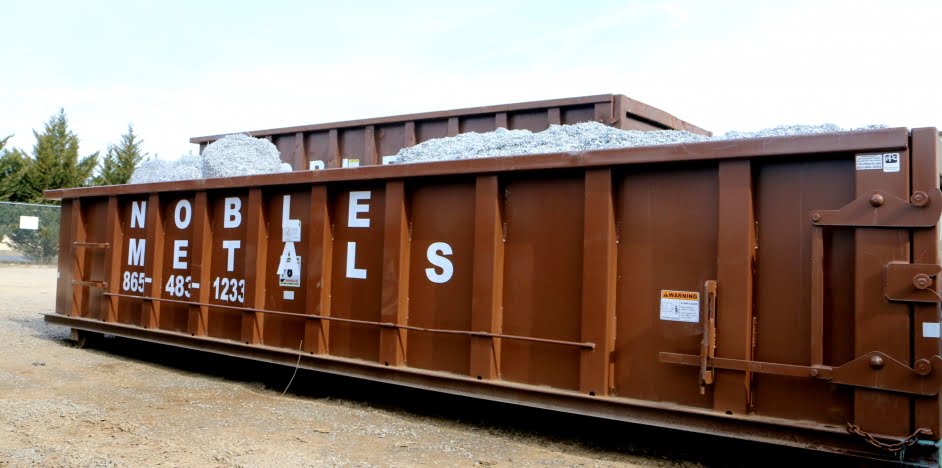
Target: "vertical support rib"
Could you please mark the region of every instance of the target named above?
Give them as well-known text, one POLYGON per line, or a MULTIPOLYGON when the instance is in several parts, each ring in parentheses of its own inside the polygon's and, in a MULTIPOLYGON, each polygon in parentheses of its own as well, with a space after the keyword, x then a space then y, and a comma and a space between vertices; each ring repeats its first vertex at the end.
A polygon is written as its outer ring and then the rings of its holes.
POLYGON ((458 135, 460 131, 459 128, 459 117, 451 117, 448 119, 447 130, 447 136, 452 137, 458 135))
POLYGON ((610 380, 611 354, 614 349, 615 294, 616 284, 616 237, 612 175, 611 169, 586 170, 585 181, 585 204, 582 291, 581 341, 595 343, 596 347, 592 350, 582 350, 580 366, 580 391, 600 396, 608 395, 612 385, 610 380))
MULTIPOLYGON (((105 253, 105 276, 107 284, 106 292, 112 294, 120 293, 121 275, 121 247, 123 243, 123 239, 120 222, 118 200, 116 196, 109 196, 108 201, 106 219, 105 223, 107 231, 105 241, 109 246, 105 253)), ((115 296, 109 296, 104 299, 106 301, 105 310, 101 317, 107 322, 116 322, 118 315, 118 304, 119 298, 115 296)))
MULTIPOLYGON (((747 160, 719 162, 719 225, 717 253, 717 304, 716 357, 752 360, 753 302, 753 270, 756 248, 751 162, 747 160)), ((725 412, 730 411, 736 414, 747 414, 751 395, 750 374, 737 371, 717 370, 714 389, 714 409, 725 412)))
MULTIPOLYGON (((942 146, 938 142, 938 137, 935 129, 923 128, 912 130, 912 193, 919 191, 927 192, 939 187, 939 171, 938 162, 942 157, 942 146)), ((913 307, 913 362, 922 359, 929 359, 935 355, 942 355, 941 339, 923 336, 922 329, 924 323, 938 323, 941 319, 938 304, 915 303, 913 307)), ((937 225, 929 229, 918 229, 913 231, 912 263, 940 264, 939 243, 940 226, 937 225)), ((940 412, 939 395, 929 398, 920 398, 915 401, 915 419, 914 424, 916 428, 929 428, 937 438, 940 433, 940 412)), ((942 292, 942 278, 936 276, 932 287, 938 292, 942 292)))
POLYGON ((810 357, 812 366, 823 365, 824 329, 824 227, 813 226, 811 233, 811 284, 810 357))
POLYGON ((508 116, 506 112, 501 112, 496 114, 495 119, 495 128, 502 128, 509 129, 508 124, 508 116))
POLYGON ((547 111, 548 121, 549 125, 557 125, 561 124, 561 112, 559 107, 548 108, 547 111))
MULTIPOLYGON (((200 304, 205 304, 209 303, 211 274, 210 267, 212 259, 211 239, 212 235, 207 192, 196 192, 193 213, 192 249, 190 249, 191 260, 190 265, 191 282, 198 284, 199 288, 193 287, 194 296, 200 304)), ((188 331, 195 336, 206 336, 208 329, 208 306, 203 305, 189 305, 188 331)))
MULTIPOLYGON (((386 189, 382 289, 381 321, 406 326, 408 319, 408 296, 410 248, 408 211, 404 182, 400 180, 386 182, 386 189)), ((403 329, 383 327, 380 333, 380 360, 388 365, 399 366, 405 364, 407 345, 407 331, 403 329)))
MULTIPOLYGON (((498 177, 494 175, 477 176, 476 185, 475 206, 474 260, 472 294, 472 330, 493 333, 502 333, 502 295, 504 263, 503 216, 500 198, 498 177)), ((496 379, 500 377, 500 362, 501 340, 497 338, 471 336, 470 376, 482 379, 496 379)))
MULTIPOLYGON (((333 241, 327 185, 316 185, 311 187, 311 207, 310 232, 307 239, 308 245, 307 251, 310 257, 308 272, 305 279, 308 309, 312 309, 313 314, 326 317, 331 315, 331 273, 333 241)), ((307 353, 325 354, 329 353, 329 320, 307 320, 305 324, 304 349, 307 353)))
POLYGON ((326 164, 326 168, 337 168, 341 166, 341 161, 339 143, 338 129, 331 129, 328 133, 328 142, 326 164))
MULTIPOLYGON (((855 356, 859 357, 872 351, 881 351, 902 362, 908 363, 910 359, 910 306, 905 303, 889 302, 884 295, 883 270, 888 261, 910 261, 910 230, 903 229, 857 228, 854 235, 855 248, 854 343, 855 356)), ((911 432, 910 401, 907 396, 874 390, 858 388, 854 390, 854 422, 865 431, 894 436, 908 436, 911 432)), ((904 199, 909 199, 910 155, 906 150, 899 152, 900 171, 896 172, 886 172, 879 170, 855 170, 855 198, 870 197, 875 191, 880 190, 904 199)))
POLYGON ((364 152, 362 165, 378 165, 378 155, 376 145, 375 128, 372 124, 365 127, 364 136, 364 152))
POLYGON ((612 114, 613 110, 611 101, 607 102, 601 103, 596 103, 594 106, 594 120, 601 123, 608 125, 612 122, 612 114))
MULTIPOLYGON (((71 221, 70 219, 73 243, 78 243, 85 242, 87 234, 81 199, 75 197, 71 202, 71 221)), ((70 252, 72 259, 72 280, 83 281, 85 272, 85 259, 86 247, 70 246, 70 252)), ((72 317, 78 317, 82 316, 82 311, 86 297, 86 289, 82 286, 72 285, 72 302, 69 314, 72 317)))
POLYGON ((72 240, 73 232, 71 224, 72 216, 72 201, 66 198, 62 203, 60 209, 60 226, 58 242, 56 295, 55 313, 70 316, 71 312, 72 295, 73 291, 71 286, 73 262, 72 240))
MULTIPOLYGON (((246 266, 245 271, 246 293, 245 301, 247 306, 256 309, 265 309, 265 301, 267 244, 267 228, 265 220, 262 191, 258 188, 249 190, 246 231, 246 266)), ((244 311, 242 317, 242 341, 251 344, 261 344, 264 336, 264 315, 253 311, 244 311)))
POLYGON ((305 134, 302 132, 297 132, 295 136, 295 147, 293 168, 296 171, 308 170, 308 159, 305 144, 305 134))
POLYGON ((416 140, 415 121, 407 121, 404 126, 404 147, 408 147, 415 146, 417 142, 416 140))
MULTIPOLYGON (((162 270, 161 265, 164 240, 164 229, 159 195, 155 193, 149 196, 147 203, 145 223, 145 236, 148 246, 145 256, 145 264, 144 268, 147 284, 144 290, 144 295, 148 297, 160 297, 162 289, 162 270)), ((161 302, 145 299, 143 302, 141 319, 143 328, 159 328, 161 302)))

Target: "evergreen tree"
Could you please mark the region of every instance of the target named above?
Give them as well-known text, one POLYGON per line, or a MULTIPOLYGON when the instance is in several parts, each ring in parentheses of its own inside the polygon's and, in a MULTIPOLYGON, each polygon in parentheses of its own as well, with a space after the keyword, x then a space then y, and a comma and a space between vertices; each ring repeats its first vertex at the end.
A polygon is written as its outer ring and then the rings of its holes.
POLYGON ((141 150, 142 141, 134 134, 133 127, 129 123, 127 132, 121 136, 121 142, 117 145, 110 145, 106 155, 102 161, 99 175, 94 178, 94 185, 109 185, 126 184, 138 165, 147 156, 141 150))
POLYGON ((98 152, 79 159, 79 139, 69 128, 67 118, 63 108, 44 125, 43 133, 33 132, 36 140, 33 150, 33 160, 23 175, 22 179, 25 201, 42 202, 42 192, 48 189, 69 188, 87 185, 91 180, 91 175, 97 164, 98 152))
POLYGON ((23 189, 22 178, 32 161, 25 153, 18 149, 11 149, 3 150, 3 146, 10 137, 0 140, 0 174, 0 201, 24 201, 24 197, 29 198, 23 189))
POLYGON ((13 135, 0 139, 0 201, 20 201, 20 195, 22 195, 22 189, 21 185, 22 177, 31 160, 27 155, 18 149, 5 149, 6 144, 13 135))

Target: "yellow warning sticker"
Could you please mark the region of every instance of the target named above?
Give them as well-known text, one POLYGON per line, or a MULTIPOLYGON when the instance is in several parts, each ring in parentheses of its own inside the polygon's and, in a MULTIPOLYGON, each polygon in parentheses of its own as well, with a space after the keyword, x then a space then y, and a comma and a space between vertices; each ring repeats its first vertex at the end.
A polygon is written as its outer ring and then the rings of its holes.
POLYGON ((688 291, 662 290, 660 300, 660 320, 688 322, 694 323, 699 322, 700 314, 700 293, 688 291))

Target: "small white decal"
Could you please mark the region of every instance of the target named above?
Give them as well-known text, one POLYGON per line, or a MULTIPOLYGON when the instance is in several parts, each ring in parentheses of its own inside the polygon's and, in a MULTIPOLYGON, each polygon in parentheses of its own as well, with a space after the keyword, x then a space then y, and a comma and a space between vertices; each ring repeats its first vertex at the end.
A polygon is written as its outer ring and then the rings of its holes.
POLYGON ((900 172, 900 153, 887 153, 882 155, 883 163, 883 172, 900 172))
POLYGON ((301 221, 298 219, 290 219, 282 226, 282 242, 301 242, 301 221))
POLYGON ((940 322, 923 322, 922 325, 923 330, 922 332, 924 338, 940 338, 941 334, 940 333, 940 322))
POLYGON ((38 230, 39 226, 39 218, 34 216, 20 216, 19 227, 20 229, 29 230, 38 230))
POLYGON ((301 256, 292 256, 282 259, 282 264, 279 268, 279 285, 283 287, 300 287, 301 269, 301 256))

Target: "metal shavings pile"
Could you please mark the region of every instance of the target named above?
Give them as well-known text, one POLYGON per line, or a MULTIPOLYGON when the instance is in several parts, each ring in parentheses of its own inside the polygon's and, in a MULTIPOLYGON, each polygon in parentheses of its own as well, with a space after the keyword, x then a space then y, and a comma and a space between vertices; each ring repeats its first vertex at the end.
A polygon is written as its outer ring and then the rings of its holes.
POLYGON ((290 164, 282 163, 279 152, 273 144, 266 140, 239 134, 229 135, 208 145, 204 150, 202 155, 187 154, 175 161, 167 161, 155 159, 144 162, 134 172, 129 182, 133 184, 170 181, 188 180, 204 178, 227 177, 292 171, 290 164))
POLYGON ((208 145, 202 152, 202 176, 206 178, 229 177, 258 174, 276 173, 281 171, 281 161, 279 151, 271 142, 246 135, 237 134, 227 136, 208 145))
POLYGON ((150 183, 155 182, 174 181, 196 179, 201 178, 201 165, 198 156, 188 154, 175 161, 169 161, 156 159, 152 159, 144 162, 134 171, 129 181, 130 184, 150 183))
MULTIPOLYGON (((395 164, 545 153, 567 152, 712 141, 838 132, 847 130, 833 124, 781 126, 754 132, 729 132, 721 136, 708 137, 684 131, 667 130, 653 131, 629 131, 613 128, 597 122, 587 122, 571 125, 551 125, 547 130, 535 133, 525 130, 508 130, 500 127, 494 132, 480 133, 469 132, 452 137, 431 140, 400 150, 395 164)), ((885 128, 881 125, 872 125, 862 129, 885 128)))

